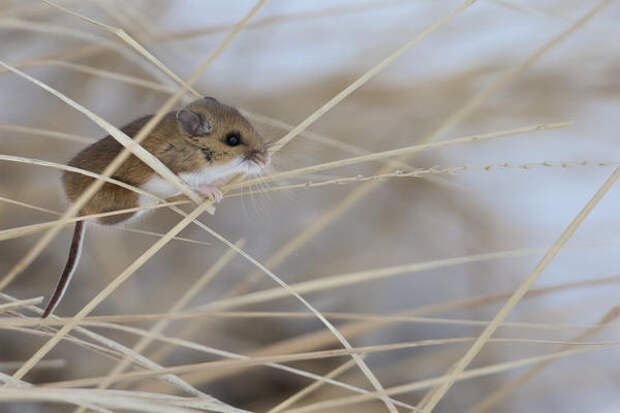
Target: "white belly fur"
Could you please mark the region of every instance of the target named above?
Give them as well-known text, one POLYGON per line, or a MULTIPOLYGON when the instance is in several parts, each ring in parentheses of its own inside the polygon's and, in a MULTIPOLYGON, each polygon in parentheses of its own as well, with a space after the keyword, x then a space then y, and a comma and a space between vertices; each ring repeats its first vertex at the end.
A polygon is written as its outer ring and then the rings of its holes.
MULTIPOLYGON (((226 164, 205 168, 196 172, 184 173, 178 174, 191 188, 196 189, 202 185, 215 184, 224 184, 235 175, 242 172, 250 172, 247 164, 240 156, 226 164)), ((166 180, 155 174, 151 179, 141 186, 142 189, 163 199, 180 194, 180 191, 166 180)), ((159 202, 155 199, 145 195, 140 195, 139 202, 140 206, 153 205, 159 202)))

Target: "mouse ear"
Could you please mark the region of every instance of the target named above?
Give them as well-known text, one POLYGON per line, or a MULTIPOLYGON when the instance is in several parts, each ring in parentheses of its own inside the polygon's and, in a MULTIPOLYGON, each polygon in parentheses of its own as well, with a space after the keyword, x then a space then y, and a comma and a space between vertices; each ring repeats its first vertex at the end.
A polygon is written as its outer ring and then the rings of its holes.
POLYGON ((198 136, 205 135, 210 133, 212 129, 211 124, 206 120, 203 122, 198 114, 185 108, 180 110, 176 113, 176 117, 185 131, 187 132, 189 136, 198 136))

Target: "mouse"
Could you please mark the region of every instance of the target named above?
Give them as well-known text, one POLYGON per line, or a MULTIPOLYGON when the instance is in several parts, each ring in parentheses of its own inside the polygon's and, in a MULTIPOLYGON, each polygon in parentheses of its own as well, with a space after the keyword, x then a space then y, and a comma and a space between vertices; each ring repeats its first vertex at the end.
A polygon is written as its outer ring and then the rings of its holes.
MULTIPOLYGON (((179 110, 167 113, 140 144, 195 190, 215 202, 221 202, 223 195, 220 187, 241 173, 256 177, 270 162, 270 156, 266 142, 253 126, 235 107, 224 104, 212 97, 207 96, 194 101, 179 110)), ((155 204, 158 200, 110 183, 105 183, 80 210, 80 215, 97 214, 155 204)), ((181 192, 138 158, 132 155, 113 173, 112 178, 142 189, 161 198, 167 198, 177 195, 181 192)), ((85 148, 69 161, 68 165, 100 174, 124 148, 116 139, 109 135, 85 148)), ((62 300, 77 267, 83 247, 86 221, 80 220, 75 223, 68 257, 54 292, 43 313, 42 318, 48 317, 62 300)), ((65 171, 62 176, 62 184, 69 202, 75 202, 95 179, 81 174, 65 171)), ((96 223, 104 225, 115 225, 127 222, 144 213, 140 211, 97 218, 96 223)), ((120 129, 132 139, 154 115, 148 115, 134 120, 120 129)))

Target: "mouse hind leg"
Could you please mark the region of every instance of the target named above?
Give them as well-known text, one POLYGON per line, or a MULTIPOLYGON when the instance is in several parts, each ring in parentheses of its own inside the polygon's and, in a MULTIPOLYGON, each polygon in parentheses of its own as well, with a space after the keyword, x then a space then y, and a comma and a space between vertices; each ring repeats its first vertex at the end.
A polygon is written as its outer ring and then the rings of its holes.
MULTIPOLYGON (((84 215, 103 213, 139 207, 139 195, 136 193, 125 188, 109 183, 105 183, 95 195, 91 199, 82 211, 84 215)), ((106 216, 97 218, 97 222, 104 225, 112 225, 120 223, 134 217, 137 213, 137 211, 106 216)))

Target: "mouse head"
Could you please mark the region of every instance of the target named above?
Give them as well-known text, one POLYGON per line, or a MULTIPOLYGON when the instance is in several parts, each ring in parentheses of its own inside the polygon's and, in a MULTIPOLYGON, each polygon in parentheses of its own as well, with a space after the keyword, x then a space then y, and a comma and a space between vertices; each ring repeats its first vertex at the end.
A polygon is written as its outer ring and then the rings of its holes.
POLYGON ((261 168, 268 165, 270 161, 268 149, 263 139, 250 123, 237 109, 221 103, 213 97, 206 97, 197 100, 180 109, 176 114, 179 131, 190 144, 202 151, 207 162, 214 165, 222 165, 233 162, 247 168, 247 173, 254 174, 259 172, 261 168))

